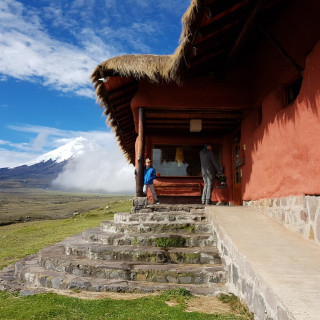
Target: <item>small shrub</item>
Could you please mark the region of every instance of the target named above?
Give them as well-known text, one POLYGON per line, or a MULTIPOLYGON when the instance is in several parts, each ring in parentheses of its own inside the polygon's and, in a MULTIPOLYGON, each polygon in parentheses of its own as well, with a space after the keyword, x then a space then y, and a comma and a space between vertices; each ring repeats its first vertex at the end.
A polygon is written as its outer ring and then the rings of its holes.
POLYGON ((166 300, 164 301, 175 301, 180 304, 183 304, 193 296, 190 292, 190 291, 184 288, 177 288, 175 289, 167 290, 163 292, 161 296, 166 300))
POLYGON ((174 238, 168 237, 170 238, 156 238, 156 246, 159 247, 164 247, 162 248, 169 247, 182 247, 185 245, 186 241, 186 239, 184 238, 174 238))
POLYGON ((247 306, 241 303, 241 301, 235 295, 231 294, 231 295, 226 294, 222 294, 218 297, 221 302, 230 304, 231 310, 235 313, 239 314, 240 315, 246 320, 253 320, 254 318, 254 314, 249 311, 247 306))

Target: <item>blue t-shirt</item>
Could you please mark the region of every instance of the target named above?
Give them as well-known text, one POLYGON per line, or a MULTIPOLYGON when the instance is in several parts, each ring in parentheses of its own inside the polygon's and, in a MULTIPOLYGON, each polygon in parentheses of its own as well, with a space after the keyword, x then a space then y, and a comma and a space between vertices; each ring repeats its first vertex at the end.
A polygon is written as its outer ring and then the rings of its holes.
POLYGON ((148 168, 144 167, 144 183, 145 185, 149 184, 153 184, 153 180, 156 178, 156 174, 155 169, 151 166, 148 168))

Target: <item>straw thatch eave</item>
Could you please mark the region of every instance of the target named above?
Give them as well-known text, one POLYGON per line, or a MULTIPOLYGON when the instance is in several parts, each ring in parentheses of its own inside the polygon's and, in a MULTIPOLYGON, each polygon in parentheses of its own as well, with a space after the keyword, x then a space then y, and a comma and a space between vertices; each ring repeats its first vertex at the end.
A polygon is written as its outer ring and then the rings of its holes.
POLYGON ((114 57, 103 62, 97 66, 91 76, 92 82, 96 84, 100 79, 115 76, 115 75, 123 77, 132 77, 137 80, 146 79, 152 82, 158 82, 161 80, 168 82, 172 81, 180 84, 183 79, 183 75, 181 74, 186 67, 186 57, 188 52, 191 48, 196 35, 196 31, 201 22, 201 18, 206 6, 207 0, 192 0, 188 9, 182 18, 182 24, 183 26, 180 38, 180 43, 173 55, 125 55, 114 57))
POLYGON ((183 16, 181 21, 183 26, 181 35, 180 36, 180 44, 177 48, 172 56, 172 63, 169 68, 168 77, 176 82, 176 83, 181 84, 183 80, 187 66, 186 58, 188 54, 192 49, 193 43, 196 36, 196 31, 199 26, 208 1, 206 0, 192 0, 189 7, 183 16))
MULTIPOLYGON (((206 0, 192 0, 190 5, 187 11, 182 18, 183 29, 180 39, 180 44, 173 55, 124 55, 112 58, 103 62, 97 66, 91 76, 92 81, 95 87, 97 99, 101 107, 105 109, 105 113, 107 116, 107 124, 112 127, 119 145, 122 149, 129 163, 134 163, 134 150, 132 146, 128 146, 128 140, 125 133, 124 133, 118 120, 117 113, 114 109, 107 90, 105 84, 107 81, 111 86, 114 77, 132 78, 132 81, 137 83, 141 78, 156 83, 161 81, 170 82, 181 84, 184 72, 182 71, 186 68, 185 57, 192 44, 195 35, 193 31, 197 26, 199 22, 197 17, 200 9, 205 7, 206 0)), ((137 135, 133 131, 132 136, 137 135)), ((131 107, 128 104, 128 109, 131 107)))
POLYGON ((159 82, 160 80, 164 80, 169 81, 168 77, 169 69, 172 63, 172 55, 123 55, 121 56, 117 56, 105 61, 98 65, 92 74, 91 79, 95 84, 98 80, 102 78, 108 81, 106 78, 114 76, 131 77, 137 80, 143 79, 147 79, 153 82, 159 82))

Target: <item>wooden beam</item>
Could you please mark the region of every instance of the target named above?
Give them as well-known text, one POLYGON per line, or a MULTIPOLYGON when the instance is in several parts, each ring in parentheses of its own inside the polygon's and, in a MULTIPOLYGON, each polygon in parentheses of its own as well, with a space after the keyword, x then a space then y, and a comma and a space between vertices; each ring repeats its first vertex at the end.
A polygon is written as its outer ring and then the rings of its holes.
POLYGON ((134 90, 134 88, 138 88, 137 82, 133 80, 134 81, 129 82, 124 85, 117 88, 109 91, 108 94, 110 96, 111 96, 115 95, 124 91, 126 92, 129 91, 134 90))
POLYGON ((210 23, 210 20, 218 20, 227 15, 238 10, 242 7, 248 4, 248 0, 238 1, 240 0, 229 0, 227 1, 215 1, 210 4, 208 4, 206 11, 210 11, 210 13, 208 12, 207 15, 209 20, 208 23, 210 23))
POLYGON ((192 119, 197 118, 205 120, 216 119, 235 119, 242 118, 242 112, 237 111, 239 112, 231 113, 213 113, 215 112, 209 113, 196 113, 192 114, 190 113, 186 114, 179 112, 181 113, 174 113, 170 114, 164 113, 165 114, 149 113, 149 112, 145 114, 145 119, 146 117, 147 121, 151 120, 155 120, 164 121, 170 119, 184 119, 188 120, 192 119))
POLYGON ((210 137, 215 138, 224 136, 226 134, 233 132, 235 129, 235 127, 227 127, 229 128, 223 127, 225 128, 218 128, 220 129, 212 128, 211 128, 207 130, 202 130, 201 132, 197 133, 190 133, 187 129, 186 131, 170 130, 169 129, 164 132, 163 129, 153 129, 145 128, 145 133, 149 135, 165 137, 172 137, 173 134, 177 137, 191 138, 198 137, 202 137, 210 140, 210 137))
MULTIPOLYGON (((167 120, 159 119, 149 119, 145 121, 146 126, 147 125, 158 124, 163 124, 163 126, 165 126, 169 124, 175 124, 179 125, 183 124, 187 126, 191 125, 190 124, 190 120, 188 119, 165 119, 167 120)), ((240 118, 226 119, 220 118, 221 119, 210 118, 212 119, 205 118, 207 119, 202 119, 202 123, 203 125, 212 124, 232 124, 242 119, 240 118)))
MULTIPOLYGON (((233 26, 234 24, 238 24, 241 19, 240 18, 246 15, 248 9, 247 6, 248 1, 244 1, 241 3, 239 3, 233 7, 229 7, 228 9, 221 13, 213 16, 212 20, 210 20, 208 24, 201 27, 199 31, 203 39, 205 39, 212 34, 217 34, 221 32, 226 28, 233 26)), ((212 11, 214 10, 214 3, 212 11)), ((199 40, 201 39, 196 39, 199 40)))
POLYGON ((259 27, 266 37, 276 48, 281 55, 286 61, 289 65, 291 65, 302 77, 304 71, 303 69, 294 59, 281 45, 278 41, 267 29, 262 26, 257 22, 256 23, 258 27, 259 27))
POLYGON ((139 110, 139 118, 138 129, 139 127, 138 136, 138 167, 136 179, 136 196, 139 197, 143 197, 144 174, 144 109, 140 107, 139 110))
POLYGON ((133 96, 125 95, 121 96, 117 97, 119 98, 113 99, 109 99, 110 102, 115 109, 118 105, 121 105, 125 103, 129 103, 131 100, 133 96))
POLYGON ((109 99, 111 100, 115 100, 121 97, 126 96, 126 97, 131 96, 133 97, 136 93, 138 89, 137 86, 132 86, 132 87, 124 89, 125 90, 119 90, 116 92, 108 93, 109 99))
POLYGON ((202 113, 213 113, 225 112, 227 113, 238 112, 242 110, 250 109, 250 106, 244 107, 243 105, 221 106, 214 106, 214 110, 212 107, 204 108, 195 108, 193 105, 189 106, 182 105, 180 106, 175 106, 174 108, 168 107, 166 108, 162 106, 161 109, 157 107, 158 108, 149 108, 147 112, 157 113, 161 113, 165 114, 174 112, 181 113, 181 112, 186 113, 195 113, 193 114, 202 113))
POLYGON ((205 52, 211 48, 216 48, 227 45, 229 43, 234 40, 234 35, 236 31, 239 27, 237 24, 239 21, 238 21, 234 24, 230 24, 220 32, 218 34, 214 33, 215 34, 210 34, 206 37, 202 39, 196 39, 194 45, 197 49, 197 55, 199 55, 205 52))
POLYGON ((211 60, 216 58, 217 56, 221 56, 226 50, 226 48, 222 47, 224 48, 217 49, 217 50, 213 52, 210 50, 209 50, 204 54, 201 56, 196 56, 190 59, 188 67, 189 69, 207 62, 211 60))
POLYGON ((131 113, 130 102, 131 101, 128 101, 121 104, 118 104, 114 106, 113 104, 113 108, 114 108, 116 114, 120 113, 124 111, 128 112, 129 110, 131 113))
POLYGON ((247 35, 249 30, 252 25, 254 21, 256 16, 261 8, 264 1, 265 0, 258 0, 255 6, 251 12, 242 29, 238 37, 235 42, 233 47, 230 52, 227 59, 227 63, 229 63, 233 60, 240 49, 240 47, 243 43, 243 41, 247 35))
MULTIPOLYGON (((156 129, 162 129, 164 133, 167 129, 174 129, 175 131, 184 130, 190 131, 189 130, 190 126, 189 125, 185 126, 186 125, 181 125, 175 124, 177 125, 172 125, 172 124, 164 126, 163 124, 155 124, 151 125, 147 125, 146 128, 151 129, 151 128, 156 129)), ((223 125, 209 125, 203 126, 203 128, 212 129, 224 129, 227 127, 233 127, 233 124, 223 125)))
POLYGON ((133 119, 124 119, 118 120, 117 118, 117 121, 119 125, 120 127, 121 125, 122 130, 125 130, 125 133, 128 129, 131 130, 129 129, 134 129, 134 124, 133 119))

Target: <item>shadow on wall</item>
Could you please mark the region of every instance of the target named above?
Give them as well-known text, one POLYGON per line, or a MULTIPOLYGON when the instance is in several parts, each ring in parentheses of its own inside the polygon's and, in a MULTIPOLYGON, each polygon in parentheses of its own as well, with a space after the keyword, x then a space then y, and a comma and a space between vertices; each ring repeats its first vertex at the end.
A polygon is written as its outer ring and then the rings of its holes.
POLYGON ((256 117, 256 111, 252 111, 242 123, 242 145, 246 145, 245 157, 247 162, 243 168, 243 200, 254 200, 264 198, 273 198, 291 195, 312 194, 319 194, 320 166, 318 159, 320 159, 320 149, 318 145, 318 139, 320 132, 320 120, 319 116, 320 102, 320 43, 319 41, 307 59, 301 89, 297 98, 291 105, 285 106, 285 88, 277 88, 266 96, 262 103, 262 116, 261 123, 257 126, 256 117))

